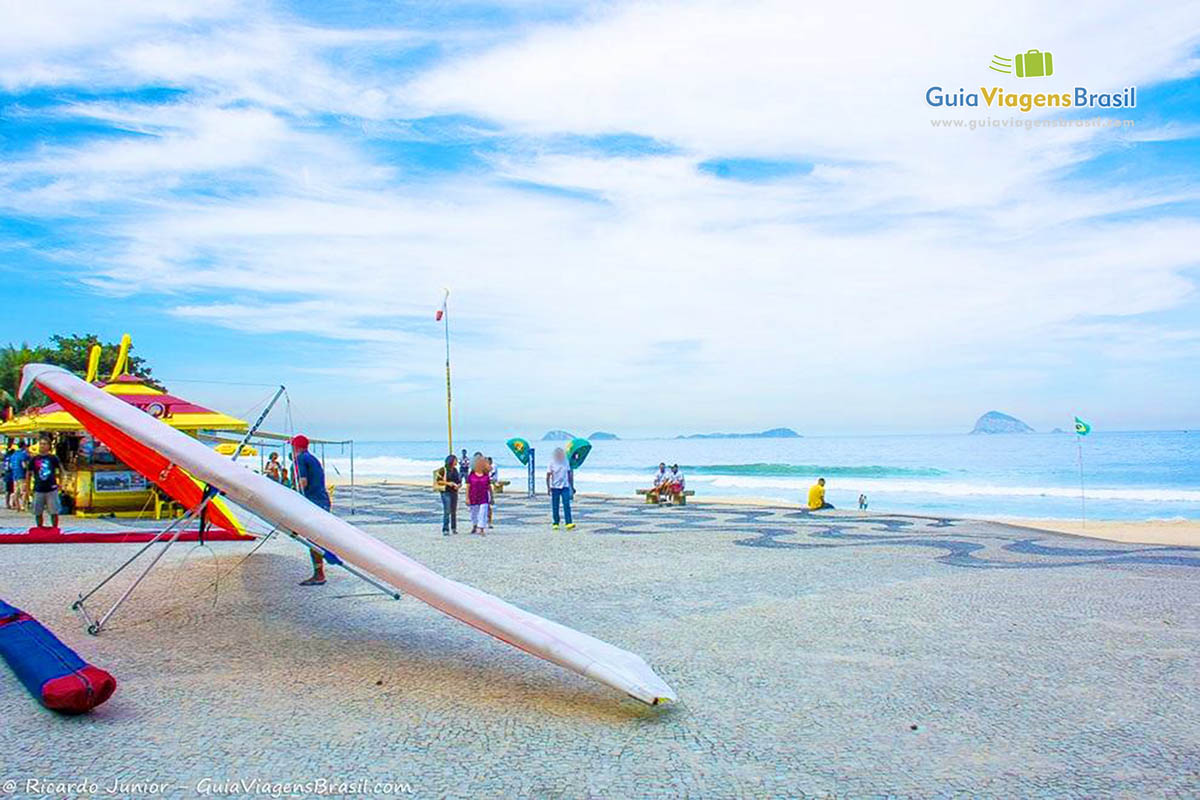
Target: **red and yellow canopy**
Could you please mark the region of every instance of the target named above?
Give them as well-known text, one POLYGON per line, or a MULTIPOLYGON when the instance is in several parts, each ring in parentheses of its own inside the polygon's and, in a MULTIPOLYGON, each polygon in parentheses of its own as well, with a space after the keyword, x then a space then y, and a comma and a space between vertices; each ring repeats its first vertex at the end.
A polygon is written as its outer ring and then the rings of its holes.
MULTIPOLYGON (((249 427, 247 422, 220 412, 209 409, 168 393, 136 377, 123 375, 112 381, 96 384, 104 391, 144 411, 172 427, 187 431, 210 430, 244 432, 249 427)), ((56 401, 40 408, 30 410, 0 425, 0 435, 16 436, 37 434, 45 432, 72 432, 84 430, 84 426, 56 401)))

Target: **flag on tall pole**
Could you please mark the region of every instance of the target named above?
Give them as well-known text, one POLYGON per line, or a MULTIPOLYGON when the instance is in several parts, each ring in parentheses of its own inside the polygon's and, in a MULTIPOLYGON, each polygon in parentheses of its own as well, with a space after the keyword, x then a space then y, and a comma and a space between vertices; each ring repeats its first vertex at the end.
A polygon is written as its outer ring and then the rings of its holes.
POLYGON ((1081 494, 1081 527, 1086 529, 1086 508, 1084 478, 1083 462, 1082 457, 1082 438, 1090 433, 1092 429, 1092 425, 1083 420, 1079 417, 1075 415, 1074 420, 1075 431, 1077 435, 1077 447, 1081 494))
POLYGON ((436 311, 435 321, 443 323, 445 339, 445 364, 446 386, 447 424, 447 438, 448 444, 447 453, 454 453, 453 443, 452 424, 450 346, 448 311, 448 301, 450 290, 445 287, 442 307, 436 311))

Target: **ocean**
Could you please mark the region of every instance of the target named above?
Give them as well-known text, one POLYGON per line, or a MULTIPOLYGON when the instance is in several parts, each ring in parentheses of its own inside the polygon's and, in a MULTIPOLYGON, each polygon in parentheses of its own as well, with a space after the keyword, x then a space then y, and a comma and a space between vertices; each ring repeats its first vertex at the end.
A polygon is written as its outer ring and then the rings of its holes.
MULTIPOLYGON (((867 494, 871 511, 982 517, 1078 519, 1081 513, 1078 444, 1082 445, 1086 511, 1090 520, 1200 519, 1200 432, 1094 432, 1078 441, 1075 434, 811 436, 798 439, 658 439, 597 441, 575 480, 578 490, 632 497, 634 489, 648 485, 658 462, 679 463, 696 498, 735 497, 798 502, 818 476, 827 479, 827 499, 839 508, 856 508, 859 494, 867 494)), ((444 453, 444 444, 433 442, 356 442, 356 477, 367 479, 429 480, 444 453)), ((497 460, 503 478, 513 481, 512 490, 525 488, 526 472, 500 440, 456 442, 456 448, 484 452, 497 460)), ((327 460, 331 471, 348 478, 349 457, 331 451, 327 460)), ((544 465, 557 443, 535 441, 539 466, 544 465)), ((545 487, 539 469, 538 486, 545 487)))

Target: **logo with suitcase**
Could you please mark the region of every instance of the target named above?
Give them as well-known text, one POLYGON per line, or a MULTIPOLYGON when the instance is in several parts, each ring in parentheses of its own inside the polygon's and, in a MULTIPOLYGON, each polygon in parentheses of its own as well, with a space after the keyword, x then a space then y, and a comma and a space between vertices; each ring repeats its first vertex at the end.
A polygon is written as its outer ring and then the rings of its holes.
POLYGON ((1013 58, 993 55, 989 68, 995 71, 1007 74, 1015 74, 1018 78, 1047 77, 1053 75, 1053 58, 1050 52, 1031 49, 1023 53, 1019 53, 1013 58))

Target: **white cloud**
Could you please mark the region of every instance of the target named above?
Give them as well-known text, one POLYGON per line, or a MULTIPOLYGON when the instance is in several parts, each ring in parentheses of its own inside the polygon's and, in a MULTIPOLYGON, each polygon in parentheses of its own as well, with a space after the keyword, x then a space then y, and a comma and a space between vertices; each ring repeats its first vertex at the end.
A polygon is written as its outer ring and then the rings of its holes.
MULTIPOLYGON (((1082 190, 1059 176, 1127 135, 1094 129, 954 131, 930 129, 923 93, 930 83, 992 81, 985 68, 993 50, 1052 49, 1065 81, 1112 88, 1194 70, 1195 21, 1186 4, 1092 5, 1074 15, 1039 4, 876 8, 867 19, 857 7, 711 3, 607 5, 581 21, 541 28, 433 67, 405 86, 381 72, 327 58, 330 51, 364 44, 403 47, 422 38, 403 31, 330 31, 276 18, 264 7, 144 7, 121 13, 119 24, 55 31, 36 21, 27 24, 24 55, 0 57, 0 81, 11 86, 77 81, 79 64, 95 64, 102 79, 188 88, 188 97, 161 105, 130 102, 80 103, 59 113, 121 126, 141 136, 46 148, 0 167, 0 204, 27 214, 93 220, 99 238, 58 255, 91 266, 76 276, 103 292, 162 294, 165 313, 258 335, 304 332, 347 343, 345 363, 319 367, 337 377, 374 375, 411 398, 414 427, 437 399, 440 358, 432 311, 450 284, 463 405, 480 423, 545 425, 568 396, 575 416, 603 426, 634 417, 643 430, 728 425, 731 407, 753 428, 765 423, 845 429, 886 409, 896 426, 958 426, 938 420, 976 408, 1013 368, 1057 370, 1091 338, 1116 331, 1105 365, 1120 368, 1143 346, 1169 348, 1183 359, 1196 331, 1136 321, 1194 300, 1195 219, 1120 215, 1197 198, 1195 187, 1106 184, 1082 190), (345 115, 366 125, 420 113, 474 114, 525 140, 492 156, 486 171, 418 181, 348 127, 327 125, 327 115, 345 115), (539 136, 627 132, 676 145, 672 153, 637 157, 542 148, 539 136), (813 161, 812 173, 758 184, 718 179, 697 169, 705 159, 750 156, 813 161), (975 393, 930 396, 970 376, 975 393), (558 187, 577 196, 531 191, 527 186, 558 187)), ((1188 135, 1168 126, 1127 139, 1188 135)))

